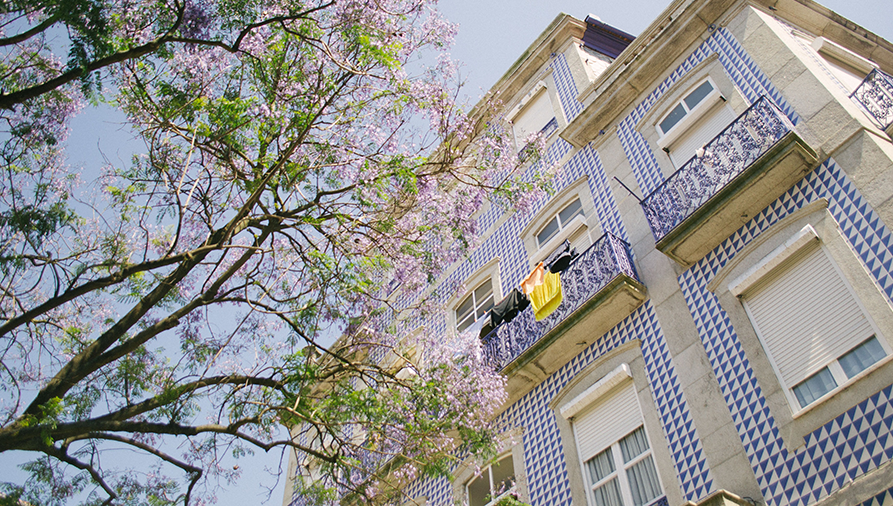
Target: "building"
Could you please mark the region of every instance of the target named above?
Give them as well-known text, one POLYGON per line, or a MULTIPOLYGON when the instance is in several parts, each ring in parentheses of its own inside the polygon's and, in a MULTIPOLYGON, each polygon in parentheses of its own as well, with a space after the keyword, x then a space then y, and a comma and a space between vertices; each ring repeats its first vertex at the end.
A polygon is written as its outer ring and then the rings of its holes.
POLYGON ((411 504, 442 505, 457 501, 482 506, 507 490, 533 506, 650 504, 893 505, 893 89, 893 45, 809 0, 676 0, 636 39, 593 18, 558 17, 496 86, 506 104, 505 119, 519 138, 534 130, 547 135, 547 158, 560 164, 558 192, 526 216, 502 214, 494 207, 480 216, 484 242, 449 278, 465 284, 469 292, 444 302, 450 316, 436 328, 467 330, 523 281, 532 270, 566 242, 580 253, 560 275, 563 299, 555 311, 538 322, 529 308, 484 336, 485 353, 507 375, 510 398, 497 420, 507 436, 497 463, 475 472, 475 462, 458 472, 456 481, 421 481, 406 491, 411 504))

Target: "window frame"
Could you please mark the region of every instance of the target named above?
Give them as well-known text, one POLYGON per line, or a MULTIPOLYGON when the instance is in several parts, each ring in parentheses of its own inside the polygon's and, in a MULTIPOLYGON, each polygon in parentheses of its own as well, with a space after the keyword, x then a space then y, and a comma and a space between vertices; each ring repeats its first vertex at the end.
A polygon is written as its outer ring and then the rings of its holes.
POLYGON ((594 494, 596 490, 605 486, 616 478, 624 506, 636 506, 632 493, 632 488, 630 484, 629 470, 642 462, 648 460, 655 471, 659 493, 641 505, 645 506, 664 496, 662 485, 654 463, 652 447, 643 423, 631 432, 625 435, 588 460, 582 463, 585 470, 589 468, 588 463, 606 452, 610 452, 614 470, 594 483, 590 472, 589 481, 590 486, 589 493, 592 506, 596 504, 594 494), (628 461, 624 461, 621 443, 639 430, 643 432, 648 447, 640 453, 634 456, 628 461))
POLYGON ((693 128, 697 128, 709 113, 725 106, 731 110, 732 118, 739 116, 751 105, 731 81, 726 73, 716 53, 711 53, 663 92, 647 112, 640 118, 635 127, 649 145, 665 177, 670 177, 679 167, 672 160, 669 153, 672 147, 693 128), (708 78, 714 87, 713 101, 708 107, 703 99, 698 105, 698 115, 688 114, 683 126, 680 121, 664 136, 658 127, 660 121, 664 119, 677 104, 708 78), (720 104, 723 98, 725 102, 720 104))
MULTIPOLYGON (((527 135, 519 135, 515 122, 526 111, 530 111, 532 106, 543 96, 548 103, 548 107, 552 112, 552 118, 548 120, 542 125, 538 126, 537 132, 542 132, 552 121, 556 122, 557 127, 545 137, 547 141, 550 139, 561 129, 563 118, 559 119, 560 117, 559 110, 561 110, 560 103, 557 111, 555 105, 557 98, 553 90, 554 86, 549 85, 553 82, 548 78, 536 82, 532 87, 505 116, 505 121, 508 122, 512 135, 515 141, 516 151, 522 152, 527 144, 522 144, 523 138, 527 135)), ((533 131, 527 133, 529 136, 533 131)))
POLYGON ((860 373, 830 394, 826 395, 802 409, 796 409, 799 404, 791 399, 739 298, 730 288, 747 272, 758 270, 761 262, 807 225, 811 225, 845 280, 853 289, 857 301, 863 306, 865 313, 881 331, 879 339, 883 338, 888 349, 893 349, 893 305, 881 291, 860 258, 856 256, 833 217, 828 210, 828 200, 823 198, 811 203, 792 213, 763 232, 740 250, 722 267, 708 284, 707 289, 713 293, 729 319, 760 387, 787 450, 795 451, 805 445, 805 437, 883 388, 889 385, 889 377, 893 376, 893 354, 889 354, 860 373))
MULTIPOLYGON (((497 454, 501 459, 511 454, 515 481, 513 490, 521 502, 530 502, 527 486, 527 478, 524 457, 523 441, 525 431, 523 427, 517 427, 500 435, 497 454)), ((451 488, 453 497, 458 504, 468 505, 467 485, 481 474, 482 468, 489 467, 490 463, 482 461, 476 458, 470 458, 459 464, 455 472, 451 488)))
MULTIPOLYGON (((544 260, 567 239, 575 235, 580 229, 584 228, 587 235, 587 246, 593 244, 595 238, 601 237, 601 228, 594 209, 595 204, 589 186, 587 176, 583 176, 566 186, 545 204, 528 223, 519 235, 527 252, 530 269, 534 268, 538 263, 544 260), (551 220, 576 199, 580 199, 582 215, 576 215, 544 244, 539 244, 537 236, 551 220)), ((577 253, 583 253, 579 247, 577 253)))
POLYGON ((587 503, 591 506, 596 506, 595 491, 616 479, 623 506, 635 506, 633 499, 628 471, 638 463, 650 458, 658 481, 659 493, 644 503, 646 505, 665 495, 665 489, 657 474, 652 451, 654 447, 644 426, 644 417, 632 377, 629 364, 623 363, 578 395, 559 408, 560 415, 570 422, 573 433, 584 481, 587 485, 587 503), (631 423, 632 429, 621 434, 610 434, 612 442, 587 459, 582 448, 579 423, 583 419, 597 414, 599 409, 605 409, 604 404, 612 401, 623 400, 621 396, 632 399, 635 422, 631 423), (649 447, 628 462, 624 462, 620 443, 641 428, 649 447), (614 470, 594 482, 589 471, 589 462, 609 451, 614 470))
POLYGON ((537 244, 540 249, 549 244, 552 239, 560 235, 562 231, 572 226, 575 219, 581 215, 585 221, 585 213, 579 196, 571 200, 553 215, 552 219, 548 220, 539 230, 535 235, 537 244), (579 203, 579 209, 568 219, 562 219, 561 214, 575 203, 579 203), (557 228, 553 233, 549 235, 545 241, 542 241, 540 237, 546 229, 553 221, 556 223, 557 228))
POLYGON ((471 485, 486 473, 489 484, 489 492, 483 499, 490 496, 490 500, 483 503, 483 506, 491 506, 503 497, 516 491, 517 487, 517 480, 515 476, 513 457, 512 452, 508 452, 501 455, 492 462, 481 468, 480 473, 475 474, 472 478, 465 482, 465 494, 468 504, 471 504, 471 485), (498 464, 501 465, 503 461, 509 461, 512 465, 512 471, 511 475, 508 479, 512 480, 512 486, 495 495, 496 490, 493 475, 493 467, 498 464))
MULTIPOLYGON (((463 284, 467 289, 453 295, 443 306, 446 310, 447 316, 447 329, 452 329, 451 332, 457 332, 459 322, 457 312, 461 304, 465 301, 467 296, 482 285, 489 279, 492 283, 492 288, 493 304, 497 303, 502 300, 503 296, 502 292, 500 270, 500 257, 497 256, 466 277, 463 284), (473 287, 469 291, 468 287, 473 287)), ((478 321, 479 318, 475 318, 471 325, 478 321)))
POLYGON ((466 295, 460 300, 455 309, 456 331, 460 333, 474 326, 477 321, 485 317, 489 311, 496 304, 495 295, 495 291, 492 278, 487 278, 472 289, 468 290, 466 295), (490 285, 489 292, 482 295, 483 301, 477 301, 477 294, 480 289, 484 287, 488 282, 490 285), (471 303, 470 310, 465 316, 460 318, 459 311, 469 300, 471 303), (468 324, 460 328, 467 320, 468 324), (484 314, 477 314, 482 311, 484 314), (473 316, 469 322, 468 319, 473 316))
POLYGON ((633 339, 607 352, 578 373, 557 393, 549 405, 554 414, 564 452, 573 504, 591 505, 591 495, 587 470, 581 457, 572 419, 596 402, 600 396, 625 382, 632 382, 641 416, 640 425, 644 426, 651 450, 651 454, 662 492, 670 505, 684 503, 674 462, 670 454, 660 417, 656 408, 645 368, 645 360, 641 349, 642 343, 640 339, 633 339), (613 380, 603 381, 625 363, 630 376, 615 373, 613 380))
POLYGON ((813 409, 831 396, 835 395, 862 377, 875 367, 890 359, 893 352, 890 346, 864 306, 834 259, 820 243, 820 239, 810 224, 800 231, 743 275, 730 282, 730 291, 741 299, 742 304, 767 355, 782 386, 795 417, 808 410, 813 409), (778 278, 785 275, 808 254, 815 254, 827 259, 844 286, 844 290, 850 295, 870 327, 873 335, 860 339, 855 345, 828 361, 820 364, 807 371, 804 378, 791 385, 784 379, 775 354, 767 343, 761 326, 760 319, 748 303, 748 295, 753 292, 752 288, 761 284, 779 282, 778 278), (839 363, 842 358, 872 339, 877 339, 885 355, 851 377, 847 377, 839 363), (802 403, 797 393, 797 389, 827 369, 836 385, 806 404, 802 403))

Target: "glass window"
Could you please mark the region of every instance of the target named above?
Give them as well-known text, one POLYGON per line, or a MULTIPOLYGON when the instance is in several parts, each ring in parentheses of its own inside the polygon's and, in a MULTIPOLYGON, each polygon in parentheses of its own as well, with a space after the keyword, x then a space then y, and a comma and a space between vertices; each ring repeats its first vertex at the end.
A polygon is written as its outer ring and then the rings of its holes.
POLYGON ((708 80, 702 83, 687 95, 660 121, 659 126, 660 132, 665 135, 689 113, 693 109, 705 99, 714 89, 713 84, 708 80))
POLYGON ((589 473, 593 500, 596 506, 644 506, 662 494, 650 447, 643 426, 639 427, 585 463, 589 473), (618 468, 624 472, 617 472, 618 468))
POLYGON ((875 336, 873 336, 841 357, 839 362, 847 378, 852 378, 883 358, 886 355, 880 343, 875 336))
POLYGON ((757 334, 771 358, 776 373, 785 386, 791 407, 797 411, 828 397, 862 372, 887 356, 890 350, 877 339, 877 329, 862 308, 848 284, 825 249, 818 246, 799 253, 796 262, 788 263, 765 275, 772 277, 767 282, 755 281, 753 290, 744 294, 743 302, 757 334))
POLYGON ((837 362, 846 378, 835 378, 833 371, 834 367, 826 367, 814 375, 794 387, 793 390, 801 407, 805 407, 833 390, 847 379, 851 379, 886 356, 885 352, 877 338, 873 336, 840 357, 837 362))
POLYGON ((499 497, 514 490, 515 476, 513 466, 512 453, 502 457, 495 463, 483 469, 480 475, 471 480, 467 486, 468 506, 487 506, 495 503, 499 497))
POLYGON ((536 236, 538 245, 541 247, 546 243, 560 231, 567 227, 571 220, 578 215, 584 215, 580 199, 577 198, 566 206, 542 228, 536 236))
POLYGON ((838 386, 830 370, 826 367, 807 379, 792 388, 801 407, 805 407, 832 390, 838 386))
POLYGON ((705 81, 700 85, 685 98, 684 101, 689 110, 693 109, 698 104, 713 90, 713 87, 709 81, 705 81))
POLYGON ((469 294, 459 305, 456 310, 457 331, 462 332, 476 321, 485 315, 494 305, 494 296, 492 284, 492 280, 488 279, 469 294))

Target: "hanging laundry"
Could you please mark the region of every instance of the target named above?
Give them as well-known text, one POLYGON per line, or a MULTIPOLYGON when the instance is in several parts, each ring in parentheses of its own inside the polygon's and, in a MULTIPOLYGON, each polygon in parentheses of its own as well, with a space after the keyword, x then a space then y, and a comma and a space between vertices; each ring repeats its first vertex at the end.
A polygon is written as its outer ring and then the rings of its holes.
POLYGON ((524 294, 529 296, 536 286, 541 285, 544 281, 545 272, 544 265, 541 261, 528 275, 521 283, 520 286, 521 290, 524 294))
POLYGON ((546 269, 550 272, 555 273, 559 273, 564 271, 568 268, 570 264, 577 256, 575 248, 571 248, 568 240, 565 240, 563 244, 554 250, 546 259, 543 263, 546 269))
POLYGON ((490 312, 490 321, 493 328, 504 322, 510 322, 521 311, 527 308, 530 303, 527 297, 516 288, 513 288, 506 297, 492 308, 490 312))
POLYGON ((536 321, 542 320, 554 312, 560 306, 562 299, 562 292, 560 275, 555 273, 547 272, 544 276, 544 282, 534 288, 530 295, 530 300, 533 307, 536 321))

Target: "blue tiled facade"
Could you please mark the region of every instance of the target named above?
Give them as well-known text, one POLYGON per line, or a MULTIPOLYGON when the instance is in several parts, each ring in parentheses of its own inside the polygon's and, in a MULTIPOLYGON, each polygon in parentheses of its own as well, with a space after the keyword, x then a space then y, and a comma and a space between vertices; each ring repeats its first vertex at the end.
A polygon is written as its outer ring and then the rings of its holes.
MULTIPOLYGON (((708 407, 730 418, 743 450, 745 467, 749 467, 762 498, 755 501, 774 506, 815 504, 850 486, 866 475, 883 469, 893 456, 893 378, 881 389, 856 402, 853 408, 829 417, 825 424, 805 436, 805 444, 794 450, 788 450, 733 324, 708 286, 718 272, 755 239, 785 217, 823 198, 852 251, 893 306, 893 241, 889 227, 832 153, 772 203, 693 265, 677 268, 672 280, 688 308, 694 328, 715 379, 722 402, 708 407)), ((698 413, 687 398, 681 375, 666 335, 670 323, 659 320, 656 301, 649 299, 591 344, 506 408, 495 421, 503 430, 521 432, 527 496, 532 506, 573 505, 569 466, 556 415, 550 403, 588 367, 625 342, 639 339, 651 396, 677 481, 663 486, 678 488, 673 497, 697 503, 724 488, 717 469, 711 469, 704 435, 698 432, 698 413)), ((640 192, 646 196, 666 179, 652 148, 637 128, 639 122, 676 82, 713 53, 744 100, 752 103, 764 95, 771 99, 795 125, 805 125, 810 119, 792 105, 783 88, 761 69, 730 28, 710 26, 703 39, 675 61, 681 61, 615 119, 614 139, 595 141, 577 148, 558 136, 552 138, 545 158, 562 164, 557 175, 557 192, 585 176, 594 205, 593 212, 600 228, 630 242, 634 227, 645 227, 639 207, 619 205, 628 195, 611 181, 616 174, 606 170, 602 145, 620 149, 640 192)), ((514 214, 497 227, 502 212, 494 206, 480 217, 481 230, 493 229, 480 245, 442 284, 441 298, 445 301, 473 274, 498 256, 502 295, 526 277, 530 263, 520 233, 549 200, 545 197, 528 214, 514 214)), ((575 76, 566 53, 552 53, 548 64, 536 73, 536 80, 548 75, 567 125, 585 114, 586 108, 580 101, 579 75, 575 76)), ((415 482, 405 495, 425 499, 428 506, 454 504, 453 484, 444 479, 415 482)), ((794 37, 792 25, 778 20, 792 47, 796 46, 819 67, 830 86, 843 86, 801 39, 794 37)), ((849 503, 873 506, 893 505, 893 489, 859 492, 868 499, 849 503)), ((427 323, 436 332, 447 334, 446 319, 427 323)), ((651 251, 633 249, 641 257, 651 251)))

